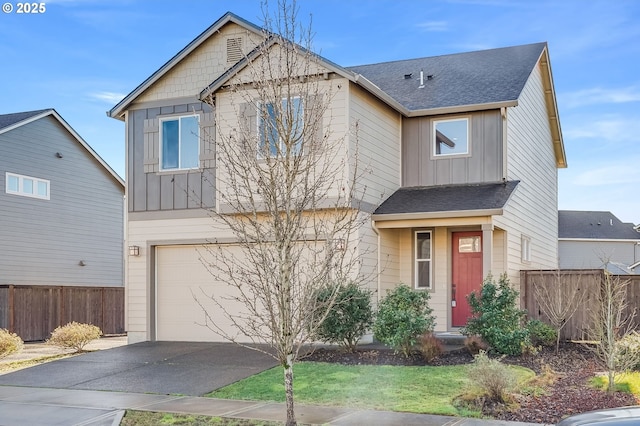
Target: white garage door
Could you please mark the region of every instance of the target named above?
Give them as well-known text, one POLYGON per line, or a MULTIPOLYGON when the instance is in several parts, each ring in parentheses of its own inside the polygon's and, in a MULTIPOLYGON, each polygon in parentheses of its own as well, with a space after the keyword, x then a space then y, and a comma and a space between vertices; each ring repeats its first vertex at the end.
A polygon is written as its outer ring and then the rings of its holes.
MULTIPOLYGON (((231 324, 214 302, 207 299, 204 293, 219 296, 224 294, 228 295, 230 291, 229 287, 224 283, 216 282, 213 276, 201 262, 200 258, 208 256, 207 252, 200 246, 162 246, 156 248, 156 339, 162 341, 225 341, 222 337, 203 325, 205 321, 205 314, 194 298, 194 296, 203 304, 217 325, 227 330, 233 331, 231 324)), ((234 307, 232 301, 223 300, 224 304, 233 312, 237 312, 241 307, 234 307)))

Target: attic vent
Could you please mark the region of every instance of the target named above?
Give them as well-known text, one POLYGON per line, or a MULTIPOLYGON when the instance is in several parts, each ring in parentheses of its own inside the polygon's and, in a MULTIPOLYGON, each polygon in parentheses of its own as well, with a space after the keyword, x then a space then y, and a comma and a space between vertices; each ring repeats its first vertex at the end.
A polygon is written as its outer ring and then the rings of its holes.
POLYGON ((235 63, 241 60, 243 57, 242 49, 243 45, 243 40, 241 36, 236 38, 231 38, 227 39, 227 63, 235 63))

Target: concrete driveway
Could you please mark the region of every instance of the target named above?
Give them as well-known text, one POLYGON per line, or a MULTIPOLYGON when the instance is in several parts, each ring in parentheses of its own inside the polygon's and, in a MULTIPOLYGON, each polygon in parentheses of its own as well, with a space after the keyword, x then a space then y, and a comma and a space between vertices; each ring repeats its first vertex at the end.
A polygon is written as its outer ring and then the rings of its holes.
POLYGON ((0 375, 0 385, 38 387, 62 389, 79 389, 141 393, 174 394, 199 396, 277 365, 274 359, 265 354, 229 343, 151 342, 144 342, 80 355, 50 362, 11 373, 0 375))

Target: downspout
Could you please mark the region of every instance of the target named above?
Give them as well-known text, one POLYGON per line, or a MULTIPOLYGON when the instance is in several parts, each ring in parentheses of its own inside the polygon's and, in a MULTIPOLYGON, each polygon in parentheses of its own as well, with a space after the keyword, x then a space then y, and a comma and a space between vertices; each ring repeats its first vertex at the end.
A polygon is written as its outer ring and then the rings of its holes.
POLYGON ((381 239, 379 230, 376 225, 375 220, 371 219, 371 226, 376 234, 377 238, 377 294, 376 307, 380 301, 381 289, 381 249, 381 239))
POLYGON ((503 153, 502 166, 502 178, 506 181, 508 177, 507 175, 508 171, 507 167, 508 159, 508 155, 507 132, 507 111, 506 107, 501 107, 500 112, 501 110, 502 124, 502 149, 503 153))

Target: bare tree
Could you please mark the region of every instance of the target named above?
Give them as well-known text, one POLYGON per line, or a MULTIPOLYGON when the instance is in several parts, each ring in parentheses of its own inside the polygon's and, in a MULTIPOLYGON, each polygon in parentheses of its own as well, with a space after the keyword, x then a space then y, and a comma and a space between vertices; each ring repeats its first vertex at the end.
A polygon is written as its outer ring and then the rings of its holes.
POLYGON ((547 280, 544 275, 540 275, 533 280, 534 293, 539 306, 541 310, 555 329, 557 333, 556 344, 556 352, 558 354, 561 331, 577 310, 584 302, 586 293, 582 285, 582 275, 573 273, 571 274, 564 274, 558 269, 553 280, 547 280))
POLYGON ((629 280, 623 280, 618 276, 614 276, 604 268, 599 290, 597 294, 597 305, 592 314, 593 318, 590 329, 590 338, 596 341, 596 345, 592 348, 607 371, 608 379, 608 391, 612 393, 615 389, 615 378, 618 373, 626 371, 638 363, 640 354, 630 351, 623 351, 619 340, 632 331, 634 317, 636 313, 635 308, 630 310, 627 301, 629 280))
MULTIPOLYGON (((311 341, 328 310, 318 308, 316 294, 319 289, 336 288, 335 283, 364 280, 359 261, 364 254, 357 244, 360 228, 368 218, 358 207, 364 188, 356 186, 360 171, 357 148, 357 125, 343 125, 343 133, 333 132, 333 100, 343 88, 332 81, 328 71, 311 49, 311 30, 298 24, 296 4, 282 0, 273 16, 264 6, 264 33, 244 59, 230 71, 228 82, 209 96, 207 102, 218 109, 216 125, 217 208, 212 217, 221 234, 232 235, 233 251, 228 241, 211 241, 206 265, 214 278, 228 284, 228 295, 206 294, 195 295, 205 313, 207 326, 226 339, 242 344, 267 343, 269 350, 264 351, 276 358, 284 370, 284 378, 288 425, 296 424, 293 391, 293 367, 303 346, 311 341), (209 300, 230 320, 237 332, 233 333, 214 322, 211 310, 206 304, 209 300), (238 312, 228 306, 243 306, 238 312)), ((335 301, 335 294, 323 301, 328 309, 335 301)), ((251 344, 250 348, 260 350, 260 346, 251 344)))

